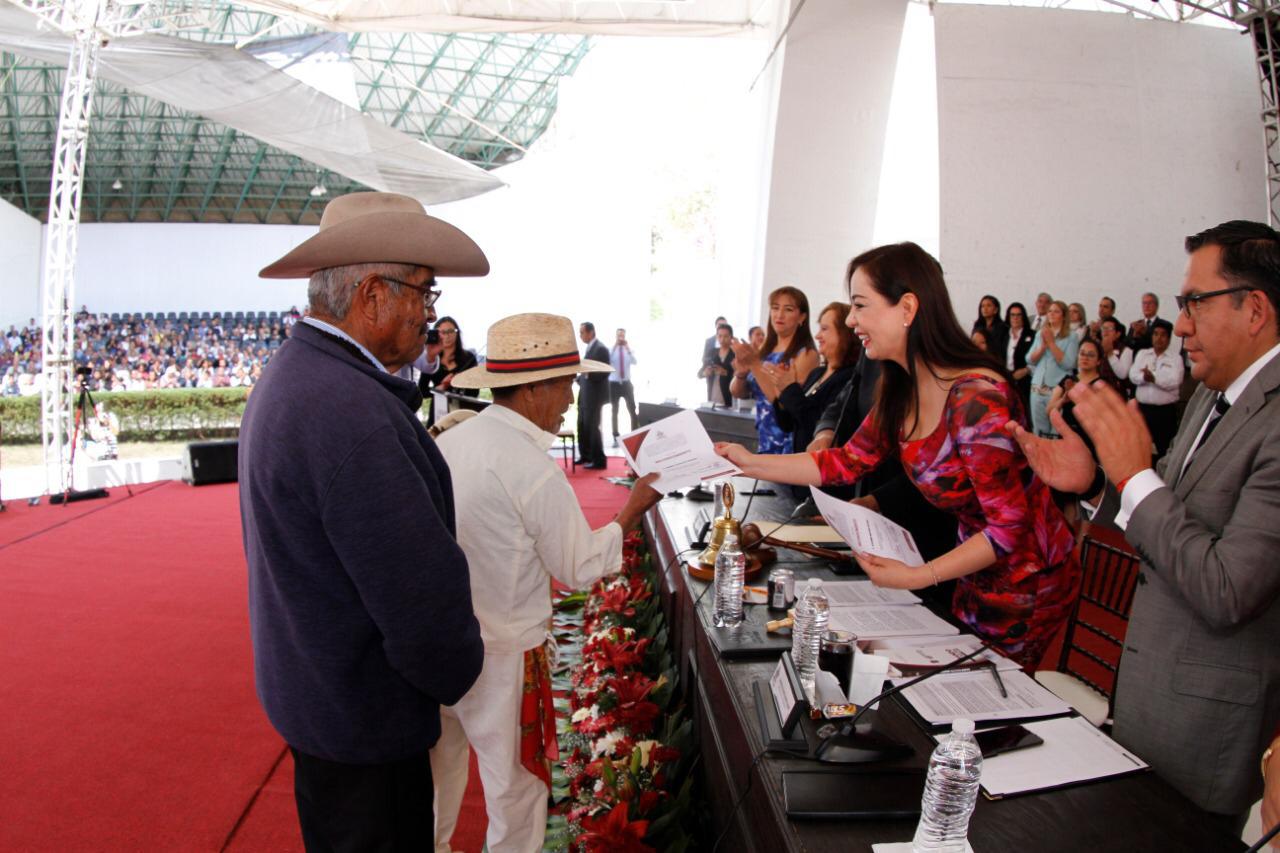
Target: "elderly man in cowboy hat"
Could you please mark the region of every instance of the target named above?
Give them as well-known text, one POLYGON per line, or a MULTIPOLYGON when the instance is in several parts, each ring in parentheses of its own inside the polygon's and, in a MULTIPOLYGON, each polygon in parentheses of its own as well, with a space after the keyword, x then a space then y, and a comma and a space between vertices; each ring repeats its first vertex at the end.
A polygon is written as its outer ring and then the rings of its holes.
POLYGON ((427 849, 433 837, 432 781, 428 751, 440 734, 439 706, 458 701, 480 673, 484 649, 472 607, 466 558, 455 539, 455 508, 449 469, 416 415, 422 400, 416 384, 393 374, 421 355, 435 277, 486 275, 488 260, 471 239, 453 226, 427 215, 417 200, 389 193, 358 193, 333 199, 324 212, 318 234, 260 272, 266 278, 309 278, 310 311, 268 364, 245 411, 240 432, 239 471, 243 534, 249 572, 249 609, 257 690, 269 720, 293 750, 298 816, 307 850, 427 849))
POLYGON ((557 755, 546 641, 551 614, 551 580, 579 588, 621 568, 623 537, 662 496, 648 486, 654 476, 639 481, 614 521, 592 531, 562 470, 548 455, 572 399, 575 375, 611 371, 609 364, 580 360, 570 319, 546 314, 520 314, 500 320, 488 330, 487 363, 454 376, 454 388, 492 388, 494 405, 439 435, 440 448, 455 475, 459 543, 468 556, 474 602, 485 644, 484 670, 471 690, 452 707, 442 708, 442 735, 431 755, 437 786, 437 851, 448 851, 468 775, 468 741, 476 752, 486 800, 489 853, 542 850, 550 780, 550 761, 557 755))

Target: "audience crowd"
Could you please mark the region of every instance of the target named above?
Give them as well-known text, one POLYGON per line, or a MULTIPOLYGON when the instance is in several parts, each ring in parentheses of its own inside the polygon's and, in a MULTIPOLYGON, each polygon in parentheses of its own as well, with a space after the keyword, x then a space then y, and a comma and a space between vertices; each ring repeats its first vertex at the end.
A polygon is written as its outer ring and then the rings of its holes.
MULTIPOLYGON (((75 359, 77 368, 88 370, 89 391, 135 391, 152 389, 250 387, 257 382, 263 369, 301 315, 296 307, 284 312, 262 312, 154 314, 121 314, 91 313, 84 307, 75 315, 75 359)), ((0 339, 0 396, 36 395, 41 392, 42 330, 33 317, 23 328, 12 324, 0 339)))

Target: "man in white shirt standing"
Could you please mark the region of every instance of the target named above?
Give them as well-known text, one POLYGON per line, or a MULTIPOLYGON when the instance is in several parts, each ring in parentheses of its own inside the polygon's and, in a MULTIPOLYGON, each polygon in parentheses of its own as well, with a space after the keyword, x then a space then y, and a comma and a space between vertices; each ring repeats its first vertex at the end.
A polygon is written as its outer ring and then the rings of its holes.
POLYGON ((630 348, 625 329, 619 328, 616 332, 615 344, 611 350, 610 358, 613 371, 609 377, 609 386, 612 415, 612 434, 614 447, 618 445, 619 431, 618 416, 619 402, 625 400, 632 431, 637 428, 637 416, 632 375, 632 368, 636 362, 633 350, 630 348))
POLYGON ((1155 445, 1154 461, 1163 457, 1177 430, 1177 405, 1184 372, 1182 359, 1169 349, 1173 326, 1165 320, 1156 320, 1151 327, 1151 348, 1139 350, 1135 355, 1128 377, 1135 387, 1135 395, 1155 445))
POLYGON ((548 455, 572 399, 575 375, 611 371, 609 364, 579 358, 570 319, 548 314, 520 314, 500 320, 488 330, 487 362, 454 376, 455 388, 491 388, 495 402, 480 414, 443 431, 437 441, 453 475, 459 543, 468 559, 473 601, 485 648, 484 669, 474 687, 454 706, 441 708, 442 735, 430 754, 436 787, 436 851, 447 852, 468 778, 468 742, 477 755, 488 817, 487 848, 491 853, 534 853, 543 849, 551 764, 557 750, 548 653, 552 581, 577 589, 621 568, 623 533, 638 526, 645 512, 662 498, 648 485, 657 475, 640 479, 613 522, 591 531, 562 468, 548 455))

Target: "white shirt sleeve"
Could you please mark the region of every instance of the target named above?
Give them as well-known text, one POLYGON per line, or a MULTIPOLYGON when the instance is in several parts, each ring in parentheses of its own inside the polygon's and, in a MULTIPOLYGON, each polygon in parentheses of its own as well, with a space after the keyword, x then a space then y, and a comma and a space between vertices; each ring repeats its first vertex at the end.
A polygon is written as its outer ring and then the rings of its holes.
POLYGON ((1129 380, 1135 385, 1147 384, 1142 374, 1144 369, 1147 365, 1149 350, 1141 350, 1135 356, 1129 374, 1129 380))
POLYGON ((1133 475, 1125 485, 1124 489, 1120 496, 1120 508, 1115 517, 1114 522, 1117 527, 1122 530, 1126 529, 1128 521, 1132 514, 1145 499, 1153 492, 1166 486, 1154 469, 1148 468, 1133 475))
POLYGON ((568 480, 555 472, 529 493, 521 510, 526 529, 545 570, 554 578, 569 587, 579 589, 619 569, 622 561, 622 528, 614 521, 597 530, 591 530, 568 480))

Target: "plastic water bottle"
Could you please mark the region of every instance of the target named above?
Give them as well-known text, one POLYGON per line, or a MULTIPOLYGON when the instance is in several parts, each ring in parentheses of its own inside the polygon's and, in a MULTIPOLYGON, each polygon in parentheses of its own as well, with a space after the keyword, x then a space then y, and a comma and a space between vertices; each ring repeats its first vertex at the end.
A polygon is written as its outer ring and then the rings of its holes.
POLYGON ((978 795, 983 757, 974 735, 974 722, 967 719, 955 719, 951 733, 937 745, 930 759, 922 801, 921 817, 913 841, 913 853, 965 853, 967 829, 978 795))
POLYGON ((715 597, 714 622, 715 627, 735 627, 741 624, 744 618, 743 611, 743 594, 746 558, 739 547, 737 535, 727 534, 717 553, 714 572, 714 593, 715 597))
POLYGON ((802 594, 798 597, 795 605, 792 632, 792 658, 800 681, 810 702, 816 702, 815 681, 822 640, 827 632, 829 620, 829 601, 823 589, 821 579, 810 579, 802 594))

